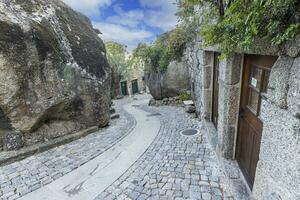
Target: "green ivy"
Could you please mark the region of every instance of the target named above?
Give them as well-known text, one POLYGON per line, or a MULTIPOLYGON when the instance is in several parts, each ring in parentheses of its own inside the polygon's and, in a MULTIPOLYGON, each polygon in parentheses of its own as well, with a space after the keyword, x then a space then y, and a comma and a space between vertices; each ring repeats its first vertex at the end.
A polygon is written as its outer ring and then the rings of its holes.
POLYGON ((207 46, 219 45, 222 51, 226 54, 233 51, 248 51, 255 48, 257 41, 263 42, 272 46, 279 46, 295 37, 299 32, 300 25, 297 16, 300 12, 300 4, 298 0, 230 0, 219 0, 215 1, 205 0, 179 0, 178 6, 180 7, 179 16, 184 19, 197 15, 193 9, 195 5, 200 6, 205 5, 209 7, 203 15, 203 20, 200 24, 200 34, 204 41, 204 45, 207 46))

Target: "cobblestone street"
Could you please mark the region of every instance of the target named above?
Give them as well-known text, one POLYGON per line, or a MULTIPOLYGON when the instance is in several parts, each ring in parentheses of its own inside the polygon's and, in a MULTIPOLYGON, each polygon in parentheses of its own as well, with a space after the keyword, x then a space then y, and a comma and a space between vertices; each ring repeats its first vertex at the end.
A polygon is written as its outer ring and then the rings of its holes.
POLYGON ((199 129, 199 121, 188 116, 182 108, 168 107, 152 107, 142 106, 142 109, 146 110, 156 116, 161 120, 162 124, 159 134, 152 144, 140 159, 118 180, 97 197, 98 200, 107 199, 131 199, 138 200, 151 199, 155 200, 172 199, 180 200, 185 199, 210 199, 215 200, 228 199, 232 199, 230 192, 225 183, 223 174, 219 168, 217 158, 215 154, 210 147, 205 136, 201 131, 198 135, 186 137, 180 134, 181 130, 192 128, 199 129))
MULTIPOLYGON (((116 109, 120 114, 122 118, 112 121, 111 126, 73 142, 33 156, 23 160, 0 168, 0 199, 16 199, 40 188, 56 180, 74 170, 98 156, 111 147, 117 146, 117 143, 127 136, 136 125, 136 120, 121 107, 130 101, 134 107, 148 112, 149 119, 158 117, 161 123, 160 131, 147 149, 143 154, 123 175, 113 182, 113 184, 98 194, 96 200, 125 199, 131 200, 154 199, 160 200, 167 199, 210 199, 214 200, 229 199, 233 199, 229 188, 227 187, 223 172, 219 169, 217 157, 208 143, 205 133, 201 132, 199 125, 199 121, 186 114, 183 108, 169 107, 165 106, 161 107, 149 107, 144 104, 140 105, 138 101, 125 99, 116 102, 116 109), (179 131, 189 128, 194 128, 200 130, 199 134, 192 136, 182 136, 179 131)), ((137 98, 145 98, 142 95, 137 98)))
POLYGON ((70 172, 104 152, 115 144, 121 139, 123 138, 132 130, 136 123, 134 118, 123 110, 122 107, 126 100, 124 101, 120 101, 116 103, 116 110, 120 113, 121 117, 120 119, 112 121, 110 126, 95 133, 89 135, 76 141, 70 143, 30 157, 19 162, 16 162, 12 164, 0 167, 0 199, 15 199, 46 185, 70 172))

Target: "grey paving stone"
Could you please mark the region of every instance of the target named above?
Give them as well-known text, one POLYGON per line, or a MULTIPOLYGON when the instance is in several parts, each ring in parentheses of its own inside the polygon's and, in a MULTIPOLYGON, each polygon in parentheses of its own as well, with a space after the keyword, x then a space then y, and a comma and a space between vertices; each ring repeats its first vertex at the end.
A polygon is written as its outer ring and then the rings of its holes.
MULTIPOLYGON (((121 115, 120 119, 113 120, 110 125, 110 126, 95 133, 93 133, 83 138, 36 155, 34 155, 23 160, 1 167, 0 168, 0 199, 15 199, 48 184, 74 170, 102 153, 107 149, 112 146, 118 141, 127 135, 134 127, 136 123, 134 118, 125 111, 122 107, 128 100, 121 100, 115 103, 117 111, 121 115)), ((107 197, 112 199, 112 196, 107 197)))
MULTIPOLYGON (((191 118, 185 113, 183 109, 172 107, 154 107, 140 106, 140 108, 151 113, 160 113, 159 117, 161 122, 161 129, 156 138, 147 150, 125 174, 119 178, 124 181, 117 184, 113 184, 113 188, 110 188, 105 191, 122 189, 122 193, 118 196, 125 194, 131 199, 144 199, 143 194, 147 191, 147 199, 151 200, 174 199, 217 199, 223 199, 230 193, 224 185, 223 179, 223 175, 218 167, 218 160, 216 155, 210 147, 206 138, 201 132, 198 136, 189 137, 185 137, 179 134, 179 131, 188 128, 194 128, 199 129, 200 123, 195 119, 191 118), (125 184, 131 182, 136 179, 136 184, 125 184)), ((102 193, 95 200, 106 200, 106 198, 101 199, 102 193)))

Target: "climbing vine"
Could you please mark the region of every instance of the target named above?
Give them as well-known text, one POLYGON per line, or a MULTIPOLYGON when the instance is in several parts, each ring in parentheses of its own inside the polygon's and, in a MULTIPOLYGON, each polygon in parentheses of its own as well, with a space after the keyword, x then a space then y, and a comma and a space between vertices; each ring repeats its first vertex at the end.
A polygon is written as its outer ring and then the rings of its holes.
POLYGON ((197 13, 195 8, 205 6, 207 7, 206 12, 202 13, 202 20, 200 24, 200 35, 204 41, 204 45, 209 46, 218 44, 223 52, 226 54, 232 51, 247 51, 255 48, 258 41, 269 44, 271 46, 279 46, 296 36, 299 32, 299 22, 300 4, 298 0, 213 0, 178 0, 179 10, 178 14, 181 19, 188 19, 198 14, 197 13))

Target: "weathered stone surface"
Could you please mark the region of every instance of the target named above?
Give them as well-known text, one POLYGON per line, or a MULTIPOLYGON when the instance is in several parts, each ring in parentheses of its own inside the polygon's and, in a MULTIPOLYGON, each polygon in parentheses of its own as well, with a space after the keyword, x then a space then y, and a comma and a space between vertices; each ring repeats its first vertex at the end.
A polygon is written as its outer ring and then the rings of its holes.
POLYGON ((272 69, 268 86, 268 92, 267 90, 269 100, 274 103, 281 108, 287 109, 287 95, 289 87, 289 83, 288 83, 290 72, 294 59, 290 57, 286 56, 280 56, 272 68, 272 69))
POLYGON ((157 100, 161 100, 164 96, 162 92, 162 74, 158 73, 149 73, 151 74, 147 74, 146 79, 146 83, 149 89, 151 95, 157 100))
POLYGON ((242 56, 243 55, 234 53, 235 54, 232 54, 225 60, 220 61, 220 67, 219 65, 220 74, 219 76, 221 80, 223 80, 226 84, 230 85, 234 85, 240 82, 240 75, 242 67, 242 56))
POLYGON ((183 101, 178 97, 175 97, 171 98, 165 98, 162 100, 155 100, 154 98, 150 99, 148 105, 151 106, 163 106, 161 105, 168 106, 177 106, 179 107, 184 106, 183 101))
POLYGON ((95 125, 104 126, 109 122, 109 107, 110 97, 109 84, 110 68, 107 62, 105 48, 103 43, 86 17, 74 11, 59 0, 50 1, 46 0, 26 1, 16 1, 0 1, 0 92, 0 122, 1 128, 13 130, 22 134, 26 139, 39 132, 43 132, 44 136, 35 138, 35 142, 53 138, 68 134, 78 129, 95 125), (55 133, 48 132, 55 126, 55 133))
POLYGON ((4 150, 15 150, 21 148, 23 145, 22 137, 20 133, 13 131, 6 131, 5 133, 4 131, 3 138, 4 150))
POLYGON ((189 71, 187 66, 186 66, 181 62, 171 62, 169 65, 167 70, 163 77, 162 91, 163 91, 164 96, 168 97, 172 97, 177 96, 182 92, 189 90, 190 86, 189 77, 189 71))
POLYGON ((238 85, 225 85, 221 80, 220 82, 219 101, 219 119, 223 118, 225 124, 228 125, 232 125, 236 124, 239 110, 240 89, 238 85))
POLYGON ((195 113, 196 110, 194 105, 189 105, 187 106, 186 107, 186 112, 189 113, 195 113))
POLYGON ((203 67, 203 75, 202 73, 203 77, 202 76, 203 83, 203 87, 206 89, 208 89, 212 87, 212 80, 211 82, 213 73, 213 67, 211 66, 206 66, 208 67, 203 67))
POLYGON ((218 149, 222 156, 227 159, 233 159, 234 155, 233 156, 234 148, 234 144, 235 144, 234 140, 236 132, 236 130, 235 126, 231 125, 226 125, 222 123, 219 123, 218 126, 218 149))
POLYGON ((289 86, 289 91, 288 89, 287 99, 288 109, 292 114, 294 116, 299 119, 300 119, 300 57, 299 57, 295 59, 291 68, 289 82, 288 80, 289 86))
POLYGON ((275 104, 270 103, 268 109, 268 118, 264 122, 263 132, 262 137, 259 160, 256 173, 254 188, 254 194, 257 199, 271 199, 268 197, 278 197, 278 199, 300 199, 300 180, 294 177, 300 177, 300 166, 299 162, 300 158, 300 141, 299 137, 300 131, 300 121, 291 115, 293 114, 285 109, 281 109, 275 104))
POLYGON ((298 35, 293 39, 288 41, 285 45, 285 50, 287 55, 294 58, 300 56, 300 35, 298 35))
POLYGON ((175 61, 170 63, 166 72, 162 73, 152 73, 147 75, 147 85, 149 88, 151 95, 157 100, 159 100, 168 97, 173 97, 177 96, 182 92, 186 91, 190 89, 189 74, 188 66, 187 68, 182 62, 175 62, 175 61))

